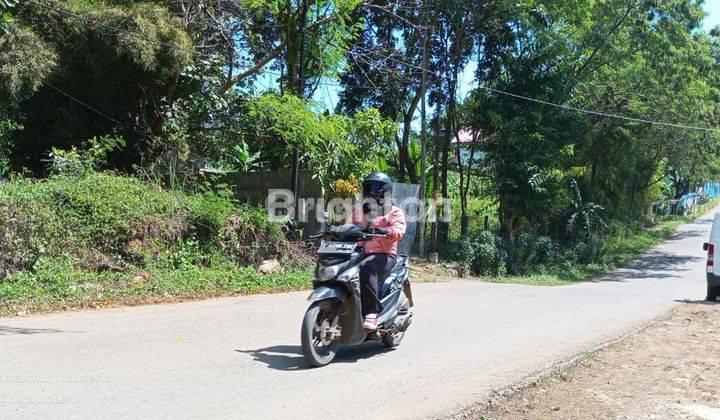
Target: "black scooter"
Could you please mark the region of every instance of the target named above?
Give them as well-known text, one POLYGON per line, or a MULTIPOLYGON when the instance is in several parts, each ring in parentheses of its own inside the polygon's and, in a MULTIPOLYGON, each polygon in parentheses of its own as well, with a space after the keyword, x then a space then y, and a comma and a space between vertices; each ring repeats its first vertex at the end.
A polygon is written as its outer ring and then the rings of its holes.
POLYGON ((368 331, 362 328, 360 293, 359 264, 365 255, 364 249, 357 243, 375 237, 386 236, 355 225, 346 224, 341 226, 334 226, 314 236, 315 239, 322 238, 320 246, 317 252, 318 258, 313 284, 314 290, 308 298, 311 303, 304 316, 301 333, 302 350, 309 363, 317 367, 325 366, 333 360, 340 344, 349 345, 357 345, 370 340, 382 341, 387 347, 395 347, 399 345, 413 318, 410 309, 413 305, 410 284, 408 277, 409 259, 407 255, 398 255, 396 264, 387 277, 379 282, 379 296, 383 309, 379 316, 379 325, 377 331, 368 331))

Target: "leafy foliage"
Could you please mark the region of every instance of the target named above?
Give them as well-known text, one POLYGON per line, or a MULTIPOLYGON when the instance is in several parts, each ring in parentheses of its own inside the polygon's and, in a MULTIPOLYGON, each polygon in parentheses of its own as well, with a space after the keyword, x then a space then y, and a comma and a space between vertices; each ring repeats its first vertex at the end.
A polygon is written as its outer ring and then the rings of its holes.
POLYGON ((178 250, 203 250, 195 264, 211 264, 212 255, 244 265, 257 263, 264 258, 288 256, 290 248, 279 227, 268 219, 265 211, 233 203, 227 193, 207 193, 196 195, 170 193, 136 179, 104 173, 87 173, 80 178, 59 176, 40 182, 21 179, 0 183, 0 233, 3 237, 4 257, 2 267, 5 273, 35 269, 33 264, 41 259, 65 259, 78 266, 98 270, 130 271, 143 268, 152 262, 168 259, 170 266, 177 267, 178 250))
POLYGON ((42 40, 38 35, 24 27, 17 27, 12 31, 0 37, 0 92, 9 99, 0 104, 0 109, 13 107, 21 94, 35 93, 57 64, 57 54, 52 47, 42 40))
POLYGON ((251 122, 250 130, 255 134, 261 154, 271 159, 269 166, 273 168, 289 167, 296 146, 300 149, 302 163, 326 188, 331 187, 331 180, 353 174, 359 177, 371 171, 376 166, 373 157, 383 153, 380 144, 389 137, 393 135, 394 125, 381 118, 377 110, 372 109, 356 113, 353 117, 321 114, 313 109, 314 104, 303 101, 292 95, 279 96, 274 94, 266 94, 248 104, 248 116, 251 122))
POLYGON ((125 140, 121 137, 114 137, 103 136, 101 137, 94 137, 84 144, 82 149, 73 148, 67 151, 53 148, 50 154, 51 161, 50 168, 51 175, 61 175, 78 177, 92 172, 107 164, 107 158, 108 154, 125 146, 125 140))
POLYGON ((11 31, 11 27, 10 25, 13 21, 12 15, 9 10, 18 4, 20 0, 0 0, 0 34, 8 35, 11 31))
POLYGON ((345 199, 349 199, 356 198, 360 196, 362 187, 356 176, 354 174, 350 174, 347 179, 339 179, 335 181, 335 184, 333 189, 334 197, 345 199))
POLYGON ((677 198, 720 176, 720 134, 640 122, 649 119, 694 126, 718 128, 720 93, 720 42, 717 31, 704 33, 702 1, 574 0, 368 2, 359 0, 133 1, 52 0, 46 7, 6 0, 0 2, 0 175, 52 176, 47 182, 16 181, 0 188, 6 195, 2 235, 24 249, 1 260, 15 273, 66 271, 84 261, 88 267, 139 268, 157 265, 199 281, 202 270, 253 264, 260 258, 291 252, 278 227, 270 224, 256 208, 238 206, 222 188, 209 188, 198 174, 203 167, 237 172, 290 170, 299 151, 299 167, 315 175, 329 196, 357 196, 356 180, 372 170, 386 170, 402 182, 432 179, 423 192, 460 200, 461 229, 439 222, 440 251, 483 274, 549 272, 579 264, 609 266, 618 250, 611 243, 627 225, 638 236, 656 201, 677 198), (113 189, 97 169, 149 173, 179 192, 146 191, 148 184, 123 180, 113 189), (338 79, 340 101, 333 111, 309 98, 338 79), (423 139, 417 132, 417 112, 425 92, 431 109, 431 136, 423 139), (46 242, 60 231, 60 217, 66 218, 74 235, 53 246, 46 242), (476 87, 467 99, 460 99, 468 70, 474 68, 476 87), (450 142, 463 128, 477 140, 470 146, 450 142), (578 112, 573 106, 627 116, 630 120, 578 112), (483 157, 464 168, 462 154, 470 148, 483 157), (133 208, 111 202, 127 193, 133 208), (164 202, 167 208, 154 208, 137 197, 164 202), (104 194, 88 187, 88 178, 101 183, 104 194), (16 186, 29 205, 9 193, 16 186), (487 232, 481 218, 494 214, 487 232), (558 107, 523 99, 565 105, 558 107))
POLYGON ((113 153, 114 168, 128 168, 144 154, 148 141, 162 120, 161 99, 174 89, 178 72, 191 60, 193 48, 179 20, 172 16, 167 7, 159 3, 137 2, 102 3, 81 1, 55 1, 48 4, 67 13, 62 13, 27 2, 14 7, 13 32, 7 36, 0 36, 0 89, 4 95, 0 107, 25 128, 13 136, 12 159, 14 169, 23 167, 42 175, 45 165, 41 162, 53 148, 68 149, 96 136, 108 135, 113 136, 122 135, 127 141, 127 147, 113 153))
POLYGON ((10 157, 9 159, 11 145, 9 140, 12 133, 22 130, 22 126, 12 120, 7 119, 5 120, 0 120, 0 176, 5 175, 10 169, 10 157))
POLYGON ((570 232, 576 232, 580 230, 584 230, 588 236, 592 236, 593 232, 593 227, 598 225, 603 226, 607 226, 600 213, 604 209, 595 203, 583 201, 582 196, 577 181, 571 180, 571 189, 573 194, 568 212, 568 217, 566 226, 566 230, 570 232))

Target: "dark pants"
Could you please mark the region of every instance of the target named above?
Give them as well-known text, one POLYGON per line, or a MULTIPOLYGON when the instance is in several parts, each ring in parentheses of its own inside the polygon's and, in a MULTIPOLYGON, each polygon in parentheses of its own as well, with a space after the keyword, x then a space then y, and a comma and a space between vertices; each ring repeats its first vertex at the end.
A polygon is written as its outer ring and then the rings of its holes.
POLYGON ((359 267, 360 269, 361 295, 362 311, 363 316, 373 313, 378 314, 382 311, 382 307, 378 296, 379 278, 384 278, 394 266, 396 261, 396 256, 392 254, 371 254, 362 260, 359 267))

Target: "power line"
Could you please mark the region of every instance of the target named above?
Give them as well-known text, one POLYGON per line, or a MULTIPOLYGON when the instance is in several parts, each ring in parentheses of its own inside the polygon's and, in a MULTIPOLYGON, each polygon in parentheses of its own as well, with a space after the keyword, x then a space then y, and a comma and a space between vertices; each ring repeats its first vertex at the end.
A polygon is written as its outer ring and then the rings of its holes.
MULTIPOLYGON (((694 130, 708 132, 720 132, 720 129, 704 127, 685 125, 625 116, 623 115, 599 111, 590 110, 582 108, 541 100, 496 89, 485 86, 479 85, 478 88, 502 95, 558 108, 587 114, 619 119, 628 121, 644 123, 669 127, 694 130)), ((386 58, 398 63, 438 77, 444 77, 438 72, 434 72, 426 68, 419 66, 389 56, 386 58)), ((361 48, 366 52, 372 52, 372 50, 365 48, 361 48)))
MULTIPOLYGON (((707 132, 720 132, 720 129, 705 127, 686 125, 626 116, 607 112, 592 110, 546 101, 504 91, 486 86, 477 86, 481 89, 498 94, 535 103, 581 113, 628 121, 668 127, 707 132)), ((93 25, 100 26, 110 30, 122 33, 147 41, 146 37, 131 31, 109 25, 99 22, 94 18, 75 13, 33 0, 26 1, 40 7, 68 16, 81 19, 93 25)), ((321 85, 349 89, 386 90, 385 87, 362 85, 351 85, 339 84, 320 80, 316 83, 321 85)), ((399 64, 414 68, 437 77, 444 77, 439 73, 390 56, 387 58, 399 64)), ((116 123, 122 125, 117 121, 49 84, 47 85, 75 101, 110 119, 116 123)), ((175 49, 180 48, 176 45, 153 40, 148 41, 175 49)), ((283 76, 284 75, 268 70, 260 72, 283 76)), ((192 55, 208 55, 195 52, 192 55)), ((285 75, 290 79, 297 78, 285 75)), ((363 48, 367 52, 371 51, 363 48)), ((253 63, 245 62, 249 65, 253 63)))
POLYGON ((600 111, 596 111, 542 100, 528 97, 484 86, 479 86, 480 89, 486 90, 495 93, 527 101, 554 107, 588 114, 618 119, 635 122, 664 126, 668 127, 685 129, 708 132, 720 132, 720 129, 671 123, 632 117, 600 111))
MULTIPOLYGON (((123 123, 92 106, 68 93, 58 88, 49 82, 46 81, 42 84, 46 85, 57 92, 73 101, 98 114, 119 126, 125 129, 129 129, 123 123)), ((129 128, 133 131, 144 136, 148 136, 148 134, 137 130, 133 128, 129 128)))
POLYGON ((46 81, 42 83, 54 90, 62 95, 83 106, 91 110, 109 120, 121 126, 123 125, 122 123, 110 116, 84 102, 77 98, 76 98, 46 81))

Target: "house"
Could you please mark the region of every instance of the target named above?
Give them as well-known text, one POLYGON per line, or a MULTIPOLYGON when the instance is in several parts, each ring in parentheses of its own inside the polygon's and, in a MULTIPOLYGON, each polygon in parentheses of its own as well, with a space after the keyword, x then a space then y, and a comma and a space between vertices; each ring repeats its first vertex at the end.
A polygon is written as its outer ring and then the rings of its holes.
MULTIPOLYGON (((482 131, 476 132, 464 126, 454 137, 449 140, 451 145, 460 148, 460 156, 463 166, 467 167, 471 154, 473 155, 473 166, 477 167, 481 165, 485 157, 485 153, 480 150, 480 144, 485 140, 482 131)), ((456 164, 458 163, 457 155, 453 147, 453 157, 450 162, 456 164)))

